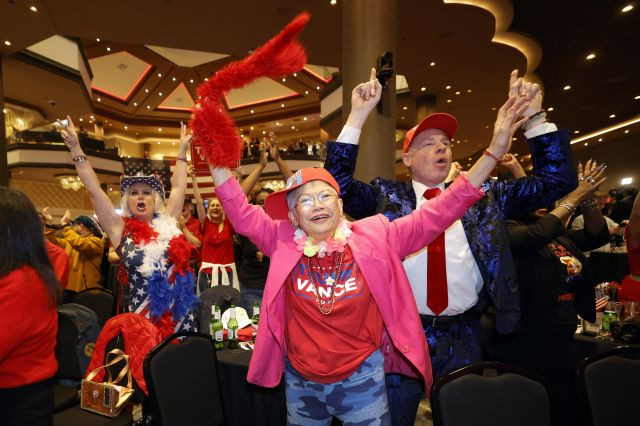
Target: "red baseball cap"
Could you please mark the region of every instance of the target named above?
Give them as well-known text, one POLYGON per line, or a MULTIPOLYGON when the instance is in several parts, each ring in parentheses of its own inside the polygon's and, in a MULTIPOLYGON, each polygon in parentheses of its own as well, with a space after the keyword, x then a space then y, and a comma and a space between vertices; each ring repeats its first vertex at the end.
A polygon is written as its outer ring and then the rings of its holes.
POLYGON ((264 208, 268 215, 277 220, 287 220, 289 211, 286 200, 287 194, 291 191, 311 181, 318 180, 325 182, 334 188, 339 196, 340 189, 338 184, 331 174, 324 168, 315 168, 309 167, 300 169, 293 174, 287 181, 285 189, 272 193, 265 199, 264 208))
POLYGON ((438 129, 443 131, 449 139, 453 138, 456 132, 458 126, 458 122, 456 118, 449 114, 443 113, 433 113, 422 119, 418 125, 412 128, 407 132, 403 146, 403 154, 406 153, 414 138, 423 131, 429 129, 438 129))

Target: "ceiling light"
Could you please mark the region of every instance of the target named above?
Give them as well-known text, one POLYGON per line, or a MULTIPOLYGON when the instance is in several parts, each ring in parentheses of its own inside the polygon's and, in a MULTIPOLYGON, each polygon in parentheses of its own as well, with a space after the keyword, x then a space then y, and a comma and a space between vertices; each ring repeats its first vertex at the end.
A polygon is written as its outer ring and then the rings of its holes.
POLYGON ((563 87, 563 90, 567 91, 571 89, 571 86, 569 85, 567 85, 563 87))
POLYGON ((302 118, 304 119, 302 120, 307 121, 308 120, 306 116, 302 118))
POLYGON ((401 116, 401 120, 404 120, 406 118, 403 116, 401 116))
POLYGON ((282 78, 282 82, 286 82, 286 78, 282 78))
POLYGON ((83 118, 81 116, 79 119, 80 122, 83 122, 83 118))
POLYGON ((638 95, 633 98, 636 100, 640 100, 640 95, 638 95))
POLYGON ((598 138, 598 141, 601 142, 603 141, 603 138, 598 138))
POLYGON ((426 91, 426 86, 425 88, 424 86, 419 89, 422 91, 426 91))
POLYGON ((586 58, 587 60, 591 60, 595 58, 596 57, 595 53, 591 53, 587 55, 586 58))
POLYGON ((452 86, 448 85, 444 88, 447 90, 451 89, 451 87, 452 86))
POLYGON ((204 81, 208 81, 209 80, 207 76, 206 78, 205 76, 204 81))
POLYGON ((176 144, 176 142, 172 142, 172 145, 175 146, 176 144))
POLYGON ((284 108, 285 106, 285 105, 283 102, 280 106, 282 107, 280 108, 284 108))
POLYGON ((547 111, 552 111, 555 109, 553 107, 549 107, 548 109, 547 107, 547 111))
POLYGON ((580 133, 579 130, 575 130, 574 133, 575 134, 579 134, 580 133))
POLYGON ((30 6, 30 10, 35 13, 38 11, 37 7, 35 6, 30 6))
POLYGON ((291 128, 293 130, 295 130, 295 126, 292 125, 291 128))
POLYGON ((254 130, 254 127, 252 126, 251 125, 250 130, 254 130))
POLYGON ((588 146, 588 143, 586 142, 585 141, 584 146, 588 146))
POLYGON ((172 81, 174 81, 175 83, 176 79, 175 77, 174 77, 172 77, 172 81))
POLYGON ((145 107, 148 109, 152 108, 148 105, 145 107))
POLYGON ((137 102, 134 102, 133 105, 136 106, 138 105, 137 102))
POLYGON ((12 43, 8 40, 5 40, 4 43, 6 46, 10 46, 11 44, 12 43))
POLYGON ((621 11, 624 13, 631 11, 634 7, 632 4, 630 4, 623 7, 621 11))
POLYGON ((280 122, 276 122, 276 124, 275 122, 276 126, 280 126, 280 122))
POLYGON ((254 114, 254 110, 253 109, 249 111, 251 112, 249 113, 254 114))
POLYGON ((316 86, 316 90, 320 90, 320 86, 316 86))
POLYGON ((608 117, 610 118, 614 118, 617 116, 614 114, 612 114, 608 117))
POLYGON ((409 108, 406 106, 405 106, 401 109, 406 110, 409 108))
POLYGON ((266 131, 264 130, 263 129, 262 134, 266 134, 266 131))
POLYGON ((330 0, 330 4, 333 6, 337 4, 337 0, 330 0))
POLYGON ((96 38, 96 42, 100 42, 100 38, 96 38))
POLYGON ((112 50, 110 49, 112 48, 108 47, 105 49, 109 52, 112 50))
POLYGON ((460 95, 461 92, 460 91, 456 91, 455 93, 456 95, 460 95))
POLYGON ((473 90, 469 89, 468 88, 467 93, 471 93, 472 91, 473 90))
POLYGON ((93 115, 91 115, 90 118, 92 120, 94 120, 95 119, 93 115))
POLYGON ((158 132, 162 132, 162 128, 158 128, 158 132))
POLYGON ((128 126, 126 124, 124 127, 125 130, 128 130, 128 126))
POLYGON ((101 98, 99 96, 97 99, 98 102, 101 102, 101 98))
POLYGON ((496 107, 492 107, 492 111, 495 111, 496 109, 496 107))
POLYGON ((633 180, 632 177, 624 177, 626 178, 621 179, 621 185, 629 185, 631 184, 633 180))
POLYGON ((158 93, 159 96, 163 96, 163 93, 161 92, 158 93))
POLYGON ((144 90, 146 94, 147 93, 149 92, 149 89, 146 89, 144 90))
POLYGON ((305 90, 304 94, 305 92, 305 95, 308 95, 309 94, 308 90, 305 90))
POLYGON ((192 79, 190 79, 190 83, 194 83, 194 80, 192 79))
POLYGON ((296 77, 297 77, 297 73, 293 73, 293 76, 296 77))
POLYGON ((429 65, 433 67, 434 66, 437 64, 435 62, 431 62, 429 65))
POLYGON ((163 74, 159 73, 156 75, 160 78, 163 76, 161 75, 163 74))
POLYGON ((626 134, 630 133, 629 132, 628 128, 627 131, 626 129, 624 133, 626 134))
POLYGON ((451 99, 446 99, 448 100, 445 102, 450 103, 453 101, 451 99))

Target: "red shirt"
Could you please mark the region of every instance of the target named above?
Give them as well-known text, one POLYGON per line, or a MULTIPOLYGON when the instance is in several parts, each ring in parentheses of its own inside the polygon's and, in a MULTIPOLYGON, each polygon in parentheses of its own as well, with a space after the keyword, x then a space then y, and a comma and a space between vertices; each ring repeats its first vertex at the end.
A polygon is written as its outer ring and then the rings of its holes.
MULTIPOLYGON (((191 216, 185 225, 188 230, 197 238, 202 242, 202 238, 203 238, 200 224, 199 220, 192 216, 191 216)), ((200 250, 196 247, 190 244, 192 248, 189 261, 199 263, 201 262, 200 250)))
MULTIPOLYGON (((618 290, 618 296, 621 301, 634 301, 640 303, 640 281, 637 281, 627 274, 618 290)), ((629 264, 630 274, 640 275, 640 244, 634 247, 630 243, 629 227, 627 225, 626 232, 627 249, 629 264)))
POLYGON ((56 276, 60 282, 62 290, 66 289, 70 271, 69 255, 61 248, 47 240, 45 240, 45 247, 56 276))
POLYGON ((0 278, 0 388, 13 388, 35 383, 53 377, 57 370, 58 364, 55 357, 56 338, 58 325, 58 317, 55 303, 49 299, 49 294, 41 277, 31 266, 25 265, 0 278))
MULTIPOLYGON (((333 311, 327 315, 322 314, 317 305, 316 296, 309 281, 307 257, 303 255, 290 274, 285 284, 286 294, 286 324, 285 335, 288 351, 287 356, 293 367, 307 379, 321 383, 330 383, 342 380, 350 376, 370 354, 380 346, 382 327, 382 318, 376 303, 347 246, 344 256, 341 277, 333 284, 335 293, 335 303, 333 311)), ((324 284, 328 275, 324 275, 321 280, 323 284, 318 285, 320 266, 325 274, 332 270, 336 272, 339 265, 334 264, 334 254, 321 259, 317 257, 311 258, 311 268, 314 272, 314 279, 323 303, 328 303, 330 286, 324 284)), ((336 254, 335 262, 339 261, 336 254)))
POLYGON ((201 254, 202 254, 202 262, 216 264, 227 264, 234 263, 234 257, 232 237, 233 230, 229 221, 225 219, 222 232, 219 232, 219 224, 211 222, 207 217, 204 223, 201 254))

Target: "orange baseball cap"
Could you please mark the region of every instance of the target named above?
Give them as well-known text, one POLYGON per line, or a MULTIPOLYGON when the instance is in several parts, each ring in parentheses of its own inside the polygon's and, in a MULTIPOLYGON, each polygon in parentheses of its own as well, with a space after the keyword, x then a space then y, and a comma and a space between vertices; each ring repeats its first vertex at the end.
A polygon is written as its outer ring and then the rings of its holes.
POLYGON ((334 188, 339 196, 340 194, 340 187, 332 175, 325 168, 315 168, 309 167, 300 169, 288 178, 285 189, 272 193, 265 199, 264 208, 267 214, 276 220, 287 220, 289 211, 286 200, 287 194, 291 191, 313 180, 319 180, 328 184, 334 188))
POLYGON ((409 147, 417 135, 423 131, 432 128, 441 130, 446 134, 449 139, 453 138, 456 132, 458 125, 457 119, 452 115, 444 113, 433 113, 424 118, 418 125, 412 128, 407 132, 403 146, 403 154, 406 153, 409 147))

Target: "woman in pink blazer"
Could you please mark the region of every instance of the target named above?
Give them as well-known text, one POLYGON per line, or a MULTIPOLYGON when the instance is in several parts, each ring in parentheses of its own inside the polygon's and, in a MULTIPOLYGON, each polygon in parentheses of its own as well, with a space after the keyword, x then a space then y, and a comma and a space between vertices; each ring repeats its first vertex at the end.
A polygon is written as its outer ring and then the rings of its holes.
MULTIPOLYGON (((235 230, 251 239, 271 261, 260 314, 259 331, 248 375, 248 382, 271 388, 278 385, 284 372, 289 424, 329 424, 333 415, 345 422, 362 422, 368 420, 372 424, 390 424, 384 378, 385 371, 421 378, 429 390, 432 380, 428 349, 412 293, 401 262, 404 257, 429 244, 484 195, 479 187, 510 147, 512 130, 522 123, 515 120, 526 109, 526 100, 513 97, 501 108, 495 126, 494 137, 487 151, 466 174, 461 175, 451 186, 410 215, 392 222, 380 215, 350 223, 344 218, 338 184, 325 169, 303 168, 288 179, 286 189, 272 194, 265 200, 265 209, 249 204, 240 186, 227 169, 211 168, 217 194, 235 230)), ((431 148, 425 150, 426 162, 451 152, 440 135, 427 135, 434 140, 431 148)))

